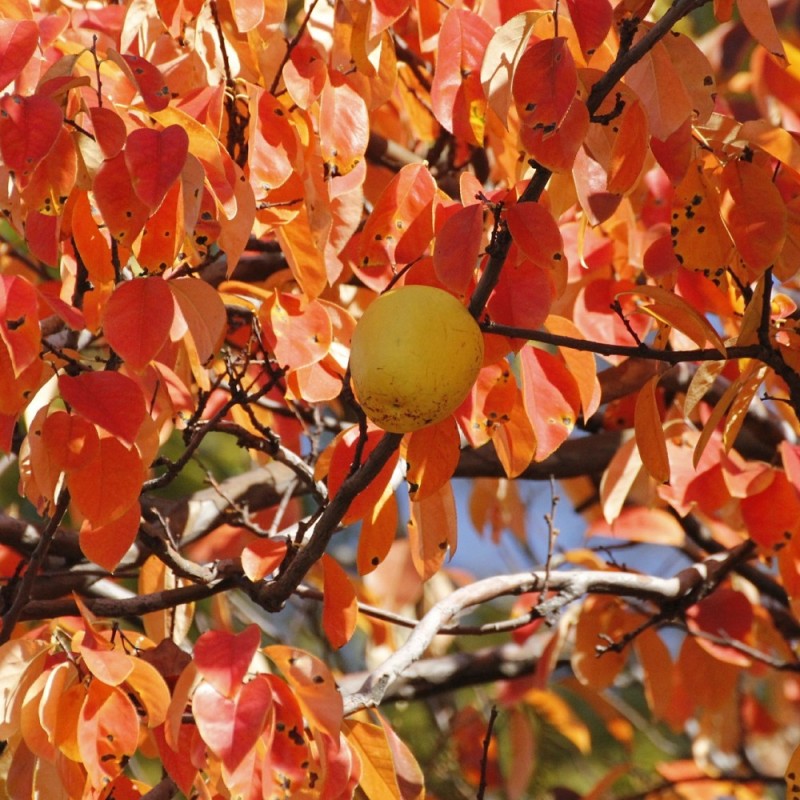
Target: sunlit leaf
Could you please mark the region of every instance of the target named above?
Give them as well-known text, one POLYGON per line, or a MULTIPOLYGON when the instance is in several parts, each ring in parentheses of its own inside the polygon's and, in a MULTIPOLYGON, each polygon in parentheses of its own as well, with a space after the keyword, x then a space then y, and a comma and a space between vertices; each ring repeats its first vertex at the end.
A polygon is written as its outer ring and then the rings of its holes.
POLYGON ((336 649, 340 648, 348 642, 354 633, 357 621, 358 611, 356 594, 352 584, 346 573, 338 563, 329 554, 324 554, 322 560, 324 587, 322 623, 325 634, 331 646, 336 649))
POLYGON ((16 78, 35 53, 39 40, 39 28, 33 20, 1 19, 0 24, 0 89, 3 89, 16 78))
POLYGON ((153 212, 160 204, 169 189, 179 176, 184 166, 188 152, 189 139, 185 130, 178 125, 171 125, 160 131, 154 129, 140 128, 129 134, 125 148, 125 160, 131 179, 134 191, 139 199, 153 212))
POLYGON ((238 687, 238 691, 231 698, 220 694, 211 683, 203 682, 195 689, 192 699, 192 711, 200 736, 229 772, 234 770, 250 752, 263 732, 272 702, 272 694, 263 676, 257 676, 253 680, 238 687))
POLYGON ((335 86, 327 82, 320 97, 320 144, 323 158, 329 175, 345 175, 351 172, 361 161, 364 157, 368 142, 369 130, 369 120, 364 99, 347 84, 335 86))
POLYGON ((377 266, 388 263, 406 263, 421 255, 430 243, 433 233, 433 206, 436 189, 436 184, 427 166, 420 164, 412 164, 403 167, 384 190, 367 220, 362 232, 358 264, 363 267, 377 266))
POLYGON ((98 425, 127 444, 132 444, 136 437, 146 413, 145 400, 140 388, 132 379, 118 373, 106 371, 92 371, 82 373, 73 377, 63 374, 58 381, 59 389, 64 400, 79 414, 98 425))
POLYGON ((406 446, 402 454, 407 463, 406 479, 409 485, 410 499, 420 500, 439 490, 452 476, 458 463, 460 452, 460 440, 457 427, 452 416, 439 423, 426 427, 414 432, 408 437, 406 446))
POLYGON ((736 6, 746 27, 752 36, 770 53, 786 62, 786 56, 768 0, 737 0, 736 6))
POLYGON ((362 770, 359 786, 366 792, 367 796, 398 800, 403 800, 398 784, 391 752, 384 729, 379 725, 357 720, 346 720, 344 730, 348 742, 356 748, 361 760, 362 770))
POLYGON ((121 243, 130 247, 141 231, 150 214, 150 209, 136 196, 127 166, 124 151, 105 161, 97 172, 93 186, 94 198, 111 235, 121 243))
POLYGON ((483 207, 478 203, 474 203, 458 210, 446 220, 437 234, 433 252, 433 260, 437 277, 449 290, 463 295, 474 275, 483 238, 483 207))
POLYGON ((362 518, 356 562, 359 575, 365 575, 374 570, 386 557, 397 535, 399 517, 396 498, 393 491, 388 489, 372 510, 362 518))
POLYGON ((282 645, 272 645, 264 648, 264 652, 278 667, 299 701, 305 717, 324 734, 337 742, 342 725, 343 705, 342 699, 329 668, 318 658, 299 649, 282 645))
POLYGON ((612 23, 612 8, 609 0, 567 0, 567 7, 584 55, 587 57, 594 53, 603 43, 612 23))
POLYGON ((30 96, 8 95, 0 98, 0 153, 7 167, 23 178, 28 177, 53 146, 59 134, 63 121, 62 110, 52 98, 42 95, 35 94, 30 96))
MULTIPOLYGON (((101 438, 97 455, 84 466, 71 472, 68 481, 73 502, 94 527, 100 527, 126 515, 128 519, 119 522, 120 526, 130 525, 134 515, 138 518, 138 505, 134 507, 140 492, 144 469, 137 450, 125 447, 116 437, 101 438)), ((108 555, 107 561, 111 561, 121 545, 112 540, 108 549, 116 552, 108 555)), ((136 533, 126 527, 125 533, 129 536, 128 546, 136 533)))
POLYGON ((106 306, 103 320, 104 334, 112 348, 135 370, 141 370, 156 356, 167 340, 174 316, 174 299, 167 282, 159 277, 129 280, 117 286, 106 306))
POLYGON ((412 559, 419 575, 424 580, 428 580, 440 569, 449 550, 451 556, 455 553, 457 542, 456 507, 451 483, 445 483, 438 491, 424 499, 411 502, 408 529, 412 559))
POLYGON ((535 460, 541 461, 554 452, 566 439, 573 430, 580 409, 580 397, 576 382, 560 359, 540 349, 527 346, 520 351, 521 381, 525 407, 535 433, 537 445, 535 460))
POLYGON ((169 103, 170 91, 160 70, 149 61, 141 56, 129 53, 121 54, 110 47, 107 52, 110 59, 120 67, 126 76, 139 92, 148 110, 152 112, 163 110, 169 103))
POLYGON ((134 503, 123 514, 107 522, 94 524, 87 518, 80 527, 79 538, 81 550, 89 560, 112 572, 117 566, 134 542, 139 530, 141 511, 138 503, 134 503))
POLYGON ((433 113, 444 128, 475 145, 482 145, 486 102, 481 83, 481 66, 486 48, 492 36, 492 28, 481 16, 465 8, 453 7, 446 14, 440 31, 437 64, 431 88, 431 98, 433 113))
POLYGON ((244 548, 241 555, 243 573, 252 581, 262 580, 277 569, 285 558, 287 550, 287 543, 283 540, 265 538, 253 541, 244 548))
POLYGON ((219 694, 227 698, 233 698, 240 689, 260 642, 260 633, 257 625, 251 624, 238 634, 225 631, 208 631, 199 637, 194 648, 194 661, 200 673, 219 694))
POLYGON ((720 660, 742 667, 748 667, 752 661, 748 656, 735 648, 704 638, 703 633, 719 639, 745 643, 749 637, 754 617, 752 604, 742 592, 724 586, 685 611, 688 630, 698 634, 697 643, 711 655, 720 660))

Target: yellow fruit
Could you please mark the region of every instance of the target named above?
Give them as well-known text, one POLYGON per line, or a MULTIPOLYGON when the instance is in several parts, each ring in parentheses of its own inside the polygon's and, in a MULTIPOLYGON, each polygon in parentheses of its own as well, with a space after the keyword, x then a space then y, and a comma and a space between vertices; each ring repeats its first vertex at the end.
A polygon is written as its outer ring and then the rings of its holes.
POLYGON ((390 291, 374 300, 357 324, 352 338, 350 367, 355 394, 368 417, 382 429, 392 432, 413 431, 442 420, 458 407, 468 394, 481 367, 483 355, 483 338, 476 321, 454 296, 438 288, 413 285, 390 291))

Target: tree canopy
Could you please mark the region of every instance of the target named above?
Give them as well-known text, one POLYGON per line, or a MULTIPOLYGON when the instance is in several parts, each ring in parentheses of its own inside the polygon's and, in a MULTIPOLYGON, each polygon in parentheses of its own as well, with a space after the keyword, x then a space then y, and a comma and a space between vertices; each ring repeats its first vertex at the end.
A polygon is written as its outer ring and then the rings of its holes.
MULTIPOLYGON (((0 788, 7 798, 315 800, 457 798, 800 798, 800 442, 800 30, 796 3, 764 0, 92 0, 3 0, 0 20, 0 788), (455 392, 455 405, 396 431, 351 382, 350 347, 357 324, 378 296, 415 285, 445 291, 447 311, 402 316, 398 349, 432 319, 467 318, 475 370, 465 390, 438 380, 454 361, 448 348, 399 359, 427 398, 455 392), (470 526, 504 554, 509 568, 471 574, 449 561, 470 526), (546 513, 532 514, 525 486, 536 480, 549 495, 546 513), (573 509, 570 536, 559 531, 566 506, 573 509)), ((359 368, 376 356, 381 317, 358 352, 359 368)))

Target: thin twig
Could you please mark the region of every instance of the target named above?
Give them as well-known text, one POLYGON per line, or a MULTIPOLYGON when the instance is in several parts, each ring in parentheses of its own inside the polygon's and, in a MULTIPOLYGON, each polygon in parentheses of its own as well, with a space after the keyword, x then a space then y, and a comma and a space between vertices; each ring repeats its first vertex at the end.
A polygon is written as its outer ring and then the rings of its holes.
POLYGON ((487 777, 489 753, 494 725, 498 715, 497 708, 493 705, 491 709, 486 732, 483 742, 483 751, 481 760, 480 779, 476 800, 483 800, 487 786, 487 777))

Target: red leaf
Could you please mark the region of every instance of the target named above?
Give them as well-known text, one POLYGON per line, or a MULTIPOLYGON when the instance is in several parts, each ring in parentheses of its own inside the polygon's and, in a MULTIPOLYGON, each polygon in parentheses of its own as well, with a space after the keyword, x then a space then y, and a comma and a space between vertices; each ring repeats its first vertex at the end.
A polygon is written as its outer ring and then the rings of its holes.
POLYGON ((528 48, 521 58, 513 79, 512 90, 519 112, 521 125, 535 129, 541 129, 545 134, 554 131, 562 121, 574 99, 578 86, 577 72, 574 61, 564 36, 539 41, 528 48))
POLYGON ((436 67, 431 87, 431 101, 433 112, 439 122, 450 132, 474 145, 482 145, 486 102, 480 77, 481 66, 485 52, 493 33, 491 26, 477 14, 462 7, 453 7, 446 14, 441 27, 436 67))
POLYGON ((89 110, 96 140, 105 158, 112 158, 120 153, 125 145, 127 136, 127 131, 124 120, 112 109, 105 107, 94 107, 89 110))
POLYGON ((323 554, 322 561, 324 580, 323 608, 322 621, 323 629, 330 644, 334 649, 339 649, 348 642, 354 633, 357 621, 358 609, 356 593, 351 582, 346 573, 338 563, 329 554, 323 554))
POLYGON ((75 377, 63 375, 58 379, 59 390, 64 400, 79 414, 98 425, 128 445, 134 443, 146 413, 145 399, 139 386, 131 379, 119 373, 106 371, 85 372, 75 377))
POLYGON ((796 489, 789 481, 785 473, 780 470, 774 470, 773 479, 763 491, 743 498, 740 507, 745 529, 751 538, 763 547, 769 549, 785 543, 787 534, 792 535, 800 528, 800 500, 796 489))
POLYGON ((580 396, 575 381, 559 358, 538 348, 526 346, 519 352, 524 404, 536 435, 537 447, 534 460, 541 461, 551 454, 567 439, 574 427, 580 407, 580 396))
POLYGON ((171 125, 160 131, 146 128, 135 129, 128 137, 125 149, 125 160, 134 190, 138 198, 152 211, 160 205, 169 189, 179 176, 185 164, 190 140, 185 130, 178 125, 171 125))
POLYGON ((0 339, 7 347, 16 378, 39 358, 40 340, 38 307, 38 296, 35 288, 24 277, 12 275, 0 275, 0 339))
POLYGON ((175 302, 167 282, 159 277, 133 279, 118 285, 105 307, 103 319, 104 334, 109 344, 125 362, 135 370, 142 370, 159 352, 167 340, 174 316, 175 302))
POLYGON ((538 203, 534 202, 515 203, 505 211, 505 218, 512 237, 524 256, 539 267, 548 268, 556 267, 564 262, 563 241, 558 225, 550 212, 538 203))
POLYGON ((219 693, 212 684, 204 682, 197 687, 192 698, 192 711, 200 736, 229 772, 234 770, 253 748, 264 730, 272 701, 272 694, 268 683, 262 675, 239 687, 239 691, 232 699, 219 693))
POLYGON ((423 254, 430 243, 433 233, 433 220, 434 200, 437 190, 436 184, 427 166, 422 164, 411 164, 403 167, 384 190, 366 222, 361 235, 358 265, 364 268, 384 264, 407 263, 423 254))
POLYGON ((107 52, 108 57, 121 68, 130 81, 138 90, 148 110, 154 112, 162 110, 168 106, 171 95, 168 87, 159 69, 143 57, 132 54, 126 54, 122 55, 110 47, 107 52))
POLYGON ((535 329, 542 325, 549 314, 551 306, 556 294, 552 270, 541 267, 526 259, 514 259, 514 252, 518 253, 517 248, 512 246, 512 251, 501 273, 500 278, 487 304, 487 312, 493 320, 499 323, 521 328, 535 329))
POLYGON ((335 176, 348 174, 363 160, 369 137, 369 119, 366 104, 362 96, 347 84, 336 86, 327 81, 320 98, 319 129, 321 153, 328 173, 335 176))
POLYGON ((437 277, 445 287, 460 295, 465 294, 475 272, 483 238, 483 206, 479 203, 475 203, 459 209, 446 220, 437 234, 433 252, 433 261, 437 277))
POLYGON ((304 304, 302 299, 294 295, 280 294, 271 306, 263 305, 264 310, 270 309, 269 318, 264 320, 264 337, 280 365, 295 369, 318 362, 327 354, 332 343, 332 325, 330 317, 322 304, 316 300, 304 304))
MULTIPOLYGON (((686 611, 686 619, 689 630, 696 633, 705 633, 720 638, 725 638, 746 643, 754 620, 753 606, 744 594, 727 587, 723 586, 686 611)), ((719 660, 743 667, 748 667, 752 661, 740 651, 709 640, 699 636, 696 640, 700 647, 719 660)))
POLYGON ((721 179, 722 198, 721 209, 723 218, 737 249, 747 266, 758 276, 774 262, 783 249, 787 226, 787 209, 780 192, 773 181, 773 168, 766 170, 752 162, 741 160, 730 160, 722 170, 721 179))
POLYGON ((27 177, 52 148, 59 134, 63 121, 62 109, 52 98, 40 95, 26 96, 13 95, 0 98, 0 152, 7 167, 23 178, 27 177))
POLYGON ((604 41, 610 29, 613 17, 613 11, 609 0, 567 0, 567 7, 582 50, 585 56, 591 55, 604 41))
POLYGON ((15 79, 30 60, 36 51, 39 40, 39 31, 35 21, 29 20, 0 19, 0 91, 15 79))
POLYGON ((207 631, 198 638, 194 650, 194 662, 199 672, 212 687, 221 695, 227 698, 233 698, 240 689, 260 642, 260 633, 256 624, 251 624, 237 635, 226 631, 207 631))
POLYGON ((200 364, 205 364, 219 346, 227 326, 227 313, 219 293, 204 280, 186 277, 166 282, 175 298, 188 328, 200 364))
POLYGON ((523 126, 520 131, 521 140, 529 155, 545 167, 555 172, 568 172, 572 170, 577 155, 590 129, 590 118, 585 103, 577 98, 570 106, 565 116, 554 132, 543 127, 532 128, 523 126))

